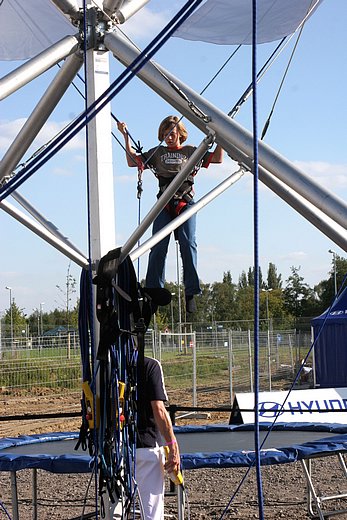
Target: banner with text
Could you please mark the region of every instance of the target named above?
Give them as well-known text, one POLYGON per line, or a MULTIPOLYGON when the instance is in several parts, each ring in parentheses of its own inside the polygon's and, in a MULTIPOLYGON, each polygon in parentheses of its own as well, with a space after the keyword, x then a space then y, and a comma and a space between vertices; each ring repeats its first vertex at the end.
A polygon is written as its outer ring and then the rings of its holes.
MULTIPOLYGON (((259 392, 259 403, 258 414, 260 422, 272 422, 276 417, 278 422, 307 422, 347 424, 347 388, 327 388, 321 389, 292 390, 288 395, 287 391, 259 392)), ((234 402, 231 423, 241 422, 246 423, 254 423, 254 393, 237 393, 234 402)))

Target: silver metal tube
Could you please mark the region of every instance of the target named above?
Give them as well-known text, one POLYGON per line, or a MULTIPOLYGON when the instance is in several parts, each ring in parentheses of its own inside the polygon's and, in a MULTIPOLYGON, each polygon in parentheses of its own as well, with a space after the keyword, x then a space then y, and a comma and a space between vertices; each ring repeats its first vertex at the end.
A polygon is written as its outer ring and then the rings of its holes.
POLYGON ((14 170, 17 165, 34 140, 65 93, 83 63, 83 57, 82 53, 78 52, 68 58, 42 97, 3 157, 0 163, 0 181, 14 170))
POLYGON ((55 5, 65 14, 66 14, 70 16, 74 19, 76 19, 79 12, 79 6, 76 0, 52 0, 55 5))
POLYGON ((239 171, 234 173, 207 194, 193 205, 178 216, 172 221, 140 246, 130 253, 131 260, 134 261, 146 252, 152 247, 159 242, 187 220, 228 188, 242 177, 244 171, 239 171))
POLYGON ((179 173, 174 178, 157 201, 149 212, 144 218, 138 227, 123 246, 120 255, 119 261, 122 262, 132 249, 154 220, 172 198, 180 186, 197 165, 213 142, 213 135, 211 134, 204 139, 197 148, 179 173))
POLYGON ((59 239, 42 226, 13 206, 5 200, 0 202, 0 208, 10 215, 18 221, 54 247, 77 264, 84 268, 89 266, 88 259, 81 254, 79 254, 62 240, 59 239))
POLYGON ((19 520, 18 496, 17 480, 16 475, 16 471, 11 471, 10 473, 11 487, 11 494, 12 512, 12 516, 13 520, 19 520))
MULTIPOLYGON (((38 500, 37 485, 38 481, 37 474, 37 469, 33 467, 32 472, 32 520, 38 520, 38 500)), ((42 333, 42 327, 41 329, 41 335, 42 333)))
MULTIPOLYGON (((216 140, 236 161, 246 164, 248 168, 252 170, 253 142, 252 134, 207 101, 160 66, 149 61, 138 73, 138 77, 185 116, 196 126, 204 132, 208 132, 206 125, 216 131, 216 140), (211 119, 208 123, 191 110, 191 102, 211 119)), ((259 142, 259 165, 263 167, 260 179, 268 186, 268 180, 267 171, 277 177, 343 227, 347 229, 347 204, 314 181, 307 175, 293 165, 289 161, 273 150, 263 142, 259 142)), ((139 51, 123 37, 117 33, 110 33, 105 36, 105 44, 113 53, 117 59, 127 66, 138 56, 139 51)), ((274 181, 271 188, 276 192, 274 181)), ((296 207, 294 200, 292 206, 296 207)))
POLYGON ((0 79, 0 100, 2 100, 28 83, 68 56, 75 52, 78 48, 79 44, 78 34, 74 36, 71 35, 64 38, 47 49, 33 58, 29 60, 13 71, 0 79))
POLYGON ((119 23, 123 24, 126 21, 148 3, 151 0, 125 0, 125 1, 121 7, 121 8, 115 10, 115 16, 119 22, 119 23))
POLYGON ((68 238, 64 236, 54 224, 46 219, 39 211, 35 209, 29 201, 16 191, 14 191, 11 195, 20 205, 34 217, 34 219, 47 229, 51 233, 63 241, 73 249, 79 254, 83 255, 83 253, 79 250, 70 242, 68 238))
POLYGON ((124 0, 104 0, 103 5, 103 10, 110 16, 112 16, 116 9, 120 9, 121 8, 123 3, 124 3, 124 0))
POLYGON ((347 251, 347 230, 338 224, 310 202, 290 188, 284 183, 280 181, 260 167, 259 169, 259 173, 266 172, 267 186, 271 189, 307 220, 345 251, 347 251))

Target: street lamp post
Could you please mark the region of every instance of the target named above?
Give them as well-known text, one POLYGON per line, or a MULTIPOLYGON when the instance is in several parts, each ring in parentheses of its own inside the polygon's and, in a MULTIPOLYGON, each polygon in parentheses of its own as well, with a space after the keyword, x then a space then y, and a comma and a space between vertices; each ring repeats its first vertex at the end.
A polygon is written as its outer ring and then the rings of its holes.
POLYGON ((268 293, 272 291, 272 288, 268 288, 270 289, 262 289, 262 291, 266 293, 266 318, 269 328, 269 308, 268 293))
POLYGON ((13 318, 12 299, 12 288, 8 286, 4 287, 8 290, 9 290, 9 295, 10 313, 10 325, 11 343, 11 350, 13 350, 13 341, 14 337, 13 326, 13 318))
POLYGON ((40 303, 40 330, 41 328, 40 333, 42 337, 43 334, 43 318, 42 316, 43 312, 43 308, 44 302, 40 303))
POLYGON ((173 295, 174 297, 176 293, 175 292, 171 292, 171 324, 172 342, 172 347, 174 348, 174 322, 173 305, 173 295))
POLYGON ((37 319, 37 338, 39 338, 40 334, 40 318, 39 309, 37 308, 33 308, 33 310, 35 314, 35 319, 37 319))
POLYGON ((177 240, 176 242, 176 264, 177 274, 178 296, 178 320, 179 326, 178 330, 179 336, 178 335, 179 345, 179 352, 183 351, 182 350, 182 324, 181 303, 181 297, 180 278, 179 257, 179 245, 177 240))
POLYGON ((179 252, 178 241, 176 241, 176 268, 177 274, 178 294, 178 307, 179 327, 179 333, 183 332, 182 331, 182 326, 181 305, 181 298, 180 277, 180 273, 179 256, 179 252))
POLYGON ((334 291, 336 297, 337 291, 337 277, 336 260, 336 252, 333 250, 329 249, 328 252, 332 254, 333 254, 333 258, 334 272, 334 291))
POLYGON ((269 312, 269 308, 268 293, 273 290, 271 289, 273 288, 269 288, 265 289, 261 290, 266 293, 266 312, 267 328, 267 332, 268 354, 268 363, 269 385, 269 391, 273 390, 272 389, 272 384, 271 363, 271 342, 270 327, 269 312))

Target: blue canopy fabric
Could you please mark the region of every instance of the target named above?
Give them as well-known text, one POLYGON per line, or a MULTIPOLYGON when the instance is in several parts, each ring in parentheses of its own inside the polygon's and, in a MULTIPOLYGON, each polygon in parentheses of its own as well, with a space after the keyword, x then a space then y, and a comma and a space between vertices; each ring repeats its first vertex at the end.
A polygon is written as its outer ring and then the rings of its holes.
POLYGON ((316 377, 317 386, 324 388, 347 387, 347 287, 340 295, 332 306, 320 315, 312 320, 311 325, 313 329, 314 338, 316 341, 314 350, 316 377))

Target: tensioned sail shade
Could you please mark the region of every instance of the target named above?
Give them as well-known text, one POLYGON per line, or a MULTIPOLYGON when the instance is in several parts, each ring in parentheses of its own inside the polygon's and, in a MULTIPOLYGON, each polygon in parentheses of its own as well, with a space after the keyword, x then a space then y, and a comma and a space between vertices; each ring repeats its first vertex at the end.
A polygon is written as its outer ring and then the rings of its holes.
MULTIPOLYGON (((174 36, 189 40, 195 40, 225 45, 252 44, 252 0, 208 0, 191 15, 176 32, 174 36)), ((263 43, 278 40, 294 32, 306 17, 314 11, 324 0, 259 0, 257 6, 257 43, 263 43)))
POLYGON ((67 35, 74 34, 78 31, 59 10, 52 4, 50 0, 3 0, 0 4, 0 32, 1 36, 0 45, 0 60, 24 60, 33 57, 61 39, 67 35))
MULTIPOLYGON (((50 0, 1 0, 0 5, 0 60, 23 60, 33 57, 67 35, 74 34, 77 30, 50 0)), ((250 44, 252 36, 252 0, 207 0, 195 13, 194 12, 175 34, 176 37, 192 40, 197 40, 219 44, 250 44)), ((317 7, 323 0, 259 0, 258 5, 258 44, 279 39, 294 32, 313 7, 317 7)), ((78 0, 79 6, 83 2, 78 0)))

